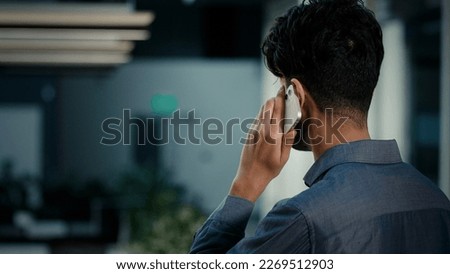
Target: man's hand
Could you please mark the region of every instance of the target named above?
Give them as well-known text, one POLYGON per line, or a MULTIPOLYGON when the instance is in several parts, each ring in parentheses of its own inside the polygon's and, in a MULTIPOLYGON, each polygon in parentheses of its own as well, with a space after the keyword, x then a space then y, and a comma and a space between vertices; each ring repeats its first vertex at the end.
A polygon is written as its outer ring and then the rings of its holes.
POLYGON ((268 100, 262 108, 257 119, 248 134, 246 143, 243 149, 240 163, 238 171, 231 188, 230 195, 237 196, 255 202, 263 192, 272 179, 278 175, 288 160, 290 152, 296 132, 293 130, 283 135, 284 101, 285 91, 281 88, 276 97, 268 100))

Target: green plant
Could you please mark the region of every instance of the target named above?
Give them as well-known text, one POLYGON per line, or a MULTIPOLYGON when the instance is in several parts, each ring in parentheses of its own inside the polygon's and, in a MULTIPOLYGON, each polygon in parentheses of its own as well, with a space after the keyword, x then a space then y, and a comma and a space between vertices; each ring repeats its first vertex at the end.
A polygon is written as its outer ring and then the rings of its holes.
POLYGON ((184 253, 188 252, 192 239, 194 233, 205 220, 205 216, 198 207, 186 201, 185 193, 183 188, 177 185, 170 183, 164 176, 157 172, 146 169, 139 169, 122 177, 120 190, 122 201, 128 209, 129 227, 130 231, 129 240, 129 248, 131 252, 142 253, 184 253))

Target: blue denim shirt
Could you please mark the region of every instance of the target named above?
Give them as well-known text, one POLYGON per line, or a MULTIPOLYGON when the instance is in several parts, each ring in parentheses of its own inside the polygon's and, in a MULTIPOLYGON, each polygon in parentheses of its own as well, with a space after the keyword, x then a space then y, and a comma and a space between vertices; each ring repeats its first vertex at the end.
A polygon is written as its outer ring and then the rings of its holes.
POLYGON ((364 140, 336 146, 328 150, 315 162, 306 175, 304 180, 309 189, 292 198, 279 202, 259 224, 254 236, 246 237, 244 231, 254 206, 250 201, 236 197, 228 196, 195 235, 190 253, 450 253, 450 201, 433 183, 414 168, 402 161, 396 141, 364 140))

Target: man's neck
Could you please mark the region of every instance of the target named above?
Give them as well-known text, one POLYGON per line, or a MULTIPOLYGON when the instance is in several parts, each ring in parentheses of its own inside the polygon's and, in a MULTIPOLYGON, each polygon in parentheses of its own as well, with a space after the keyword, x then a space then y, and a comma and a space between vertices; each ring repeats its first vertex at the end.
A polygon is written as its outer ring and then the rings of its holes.
POLYGON ((325 139, 318 144, 311 147, 314 155, 315 160, 319 159, 321 155, 331 148, 337 145, 353 142, 355 141, 371 139, 367 126, 360 128, 355 126, 351 123, 344 123, 334 135, 330 136, 326 136, 326 134, 331 134, 326 132, 326 127, 319 128, 315 128, 314 132, 310 132, 311 136, 321 136, 325 139))

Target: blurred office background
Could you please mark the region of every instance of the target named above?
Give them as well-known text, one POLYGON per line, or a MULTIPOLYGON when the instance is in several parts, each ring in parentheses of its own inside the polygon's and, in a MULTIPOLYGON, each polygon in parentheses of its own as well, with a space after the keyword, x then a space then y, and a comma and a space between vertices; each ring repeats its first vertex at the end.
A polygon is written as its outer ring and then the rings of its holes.
MULTIPOLYGON (((196 138, 202 137, 202 130, 188 114, 192 109, 198 119, 217 118, 225 124, 234 118, 246 119, 254 117, 263 101, 276 93, 280 84, 265 68, 259 51, 261 40, 274 18, 299 1, 293 0, 219 0, 53 1, 36 0, 15 2, 0 1, 0 253, 104 253, 125 252, 186 253, 193 233, 225 196, 236 171, 241 149, 240 139, 246 135, 237 125, 223 134, 220 144, 177 144, 172 137, 175 133, 169 129, 169 143, 154 145, 165 132, 164 121, 177 108, 186 123, 181 129, 180 135, 187 137, 189 126, 195 127, 196 138), (129 110, 132 124, 129 128, 130 144, 101 145, 102 137, 112 137, 101 130, 103 122, 111 117, 123 120, 113 128, 124 133, 124 110, 129 110), (152 143, 139 144, 140 138, 154 138, 152 143)), ((370 115, 373 138, 397 138, 405 161, 410 162, 450 195, 450 2, 445 0, 369 0, 365 3, 374 10, 384 30, 386 56, 370 115)), ((294 151, 286 168, 268 189, 257 206, 248 230, 280 199, 292 196, 305 189, 302 178, 312 163, 312 155, 294 151)))

